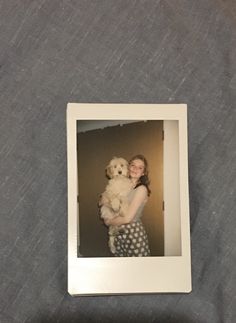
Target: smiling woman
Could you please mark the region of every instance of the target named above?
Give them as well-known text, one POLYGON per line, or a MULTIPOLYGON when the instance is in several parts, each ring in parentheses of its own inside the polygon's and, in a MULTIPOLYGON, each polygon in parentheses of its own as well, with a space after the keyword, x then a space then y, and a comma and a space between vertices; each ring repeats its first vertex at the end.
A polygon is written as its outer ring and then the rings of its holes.
POLYGON ((143 174, 144 176, 144 162, 140 159, 132 159, 130 163, 129 169, 130 173, 130 175, 132 178, 133 179, 139 179, 143 174))
POLYGON ((150 190, 148 186, 149 182, 148 175, 148 166, 147 161, 143 155, 136 155, 129 161, 129 175, 133 188, 128 195, 129 204, 125 214, 119 215, 113 219, 105 221, 106 225, 111 226, 118 226, 118 230, 114 234, 114 244, 115 248, 114 253, 116 257, 151 256, 147 235, 141 220, 143 213, 143 209, 148 199, 148 195, 150 195, 150 190))

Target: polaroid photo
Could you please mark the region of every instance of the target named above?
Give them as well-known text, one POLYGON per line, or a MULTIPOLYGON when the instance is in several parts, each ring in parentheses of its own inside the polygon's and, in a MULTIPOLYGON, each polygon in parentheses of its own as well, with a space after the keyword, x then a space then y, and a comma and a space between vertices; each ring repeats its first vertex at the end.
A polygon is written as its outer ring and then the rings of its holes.
POLYGON ((103 104, 69 103, 67 107, 68 204, 68 292, 72 295, 95 295, 145 293, 189 293, 191 289, 191 267, 188 177, 187 124, 187 104, 103 104))

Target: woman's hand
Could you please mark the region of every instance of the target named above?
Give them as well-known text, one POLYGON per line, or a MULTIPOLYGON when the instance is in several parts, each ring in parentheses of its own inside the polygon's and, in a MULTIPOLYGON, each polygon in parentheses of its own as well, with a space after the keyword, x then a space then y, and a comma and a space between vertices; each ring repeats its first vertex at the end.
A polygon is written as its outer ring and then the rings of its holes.
POLYGON ((112 226, 110 225, 117 226, 121 225, 127 222, 124 221, 124 218, 120 216, 118 216, 112 219, 108 219, 104 220, 105 225, 108 226, 112 226))
POLYGON ((128 223, 125 217, 121 216, 116 216, 115 218, 109 221, 109 225, 118 226, 123 225, 121 224, 126 224, 128 223))
POLYGON ((104 219, 104 222, 106 226, 110 226, 111 224, 111 219, 104 219))

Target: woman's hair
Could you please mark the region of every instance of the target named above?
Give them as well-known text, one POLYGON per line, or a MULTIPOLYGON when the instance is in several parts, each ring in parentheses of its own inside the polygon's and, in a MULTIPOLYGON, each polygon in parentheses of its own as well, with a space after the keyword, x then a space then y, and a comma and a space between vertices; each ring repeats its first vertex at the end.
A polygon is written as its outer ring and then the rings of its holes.
POLYGON ((151 191, 149 187, 150 181, 148 175, 148 164, 146 159, 143 155, 139 154, 131 158, 129 162, 129 166, 134 160, 139 160, 143 161, 144 165, 144 175, 143 175, 140 177, 138 182, 135 187, 136 189, 139 186, 143 185, 147 188, 148 196, 150 196, 151 192, 151 191))

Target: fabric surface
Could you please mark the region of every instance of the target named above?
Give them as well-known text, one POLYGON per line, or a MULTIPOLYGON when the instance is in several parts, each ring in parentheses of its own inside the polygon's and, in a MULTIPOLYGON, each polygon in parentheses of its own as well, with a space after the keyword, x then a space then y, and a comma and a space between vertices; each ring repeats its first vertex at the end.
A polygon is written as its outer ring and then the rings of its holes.
POLYGON ((236 235, 235 204, 236 136, 235 132, 236 68, 236 2, 232 0, 145 0, 103 0, 99 1, 71 0, 50 1, 46 0, 0 1, 0 95, 1 99, 0 174, 1 235, 0 260, 0 322, 164 322, 191 322, 228 323, 235 322, 236 314, 236 235), (188 126, 192 266, 193 290, 190 294, 116 295, 94 297, 71 297, 67 292, 67 188, 66 155, 66 106, 67 102, 154 103, 188 103, 188 126))
POLYGON ((139 220, 128 224, 121 225, 119 232, 115 237, 114 243, 115 247, 115 256, 120 257, 138 257, 151 256, 148 242, 148 238, 144 227, 140 219, 139 220))

